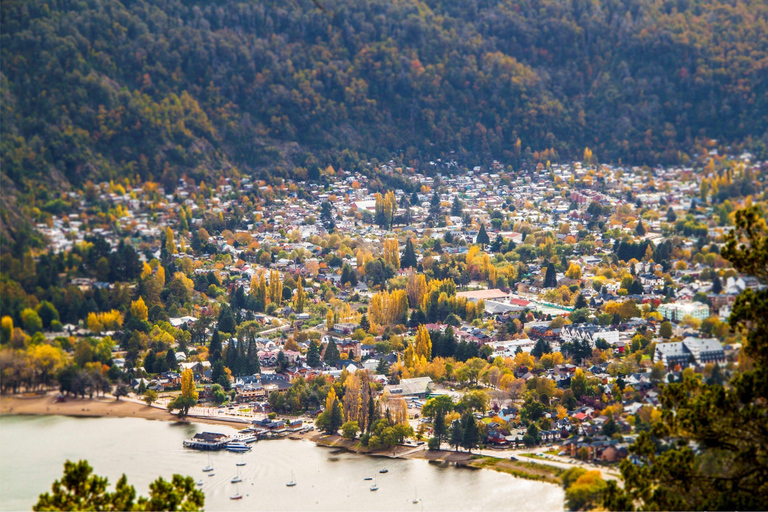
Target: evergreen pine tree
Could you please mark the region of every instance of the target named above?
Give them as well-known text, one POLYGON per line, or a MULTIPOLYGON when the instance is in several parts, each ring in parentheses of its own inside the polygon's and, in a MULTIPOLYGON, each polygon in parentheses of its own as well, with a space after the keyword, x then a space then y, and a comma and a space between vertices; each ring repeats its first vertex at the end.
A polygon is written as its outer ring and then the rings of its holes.
POLYGON ((367 333, 370 327, 370 323, 366 314, 362 314, 360 321, 360 328, 364 330, 367 333))
POLYGON ((490 243, 490 240, 488 235, 485 229, 484 224, 482 224, 479 231, 477 236, 476 241, 477 244, 486 245, 490 243))
POLYGON ((721 293, 723 289, 723 287, 720 278, 716 275, 714 279, 713 280, 712 289, 712 293, 717 294, 721 293))
POLYGON ((409 237, 406 241, 405 251, 402 259, 401 260, 401 268, 404 269, 411 267, 416 267, 418 262, 416 256, 412 241, 409 237))
POLYGON ((317 343, 311 340, 307 355, 306 361, 307 365, 313 368, 317 368, 321 365, 320 356, 320 349, 317 343))
POLYGON ((451 216, 457 217, 461 217, 463 213, 463 206, 457 194, 454 198, 451 209, 451 216))
POLYGON ((383 375, 387 375, 389 371, 389 366, 384 358, 381 358, 376 368, 376 374, 383 375))
POLYGON ((210 342, 209 347, 209 360, 213 363, 221 358, 222 346, 220 336, 218 329, 215 329, 210 342))
POLYGON ((456 420, 451 424, 449 440, 449 444, 455 448, 457 452, 459 447, 463 444, 464 434, 463 429, 460 420, 456 420))
POLYGON ((546 268, 545 279, 544 277, 543 288, 557 288, 557 281, 555 269, 553 263, 548 263, 546 268))
POLYGON ((337 347, 335 342, 333 338, 331 338, 326 348, 324 356, 324 360, 327 364, 331 365, 335 365, 340 359, 340 355, 337 347))
POLYGON ((451 357, 455 356, 457 344, 455 335, 454 330, 452 326, 448 326, 445 331, 441 337, 441 345, 442 357, 451 357))
POLYGON ((461 446, 471 452, 472 448, 476 447, 480 439, 479 430, 474 417, 468 410, 463 416, 461 420, 463 433, 461 446))
POLYGON ((635 229, 635 233, 639 236, 643 236, 646 234, 646 230, 642 223, 642 220, 640 220, 637 225, 635 229))

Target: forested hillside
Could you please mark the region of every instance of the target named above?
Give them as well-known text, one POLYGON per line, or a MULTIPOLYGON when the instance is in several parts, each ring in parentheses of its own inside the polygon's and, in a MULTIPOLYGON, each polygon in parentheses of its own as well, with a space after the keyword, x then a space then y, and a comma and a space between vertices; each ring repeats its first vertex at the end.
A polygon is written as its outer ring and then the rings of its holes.
POLYGON ((763 0, 422 0, 321 0, 322 9, 308 0, 253 1, 109 0, 3 0, 0 90, 2 97, 2 171, 23 194, 36 182, 81 184, 86 180, 127 175, 158 179, 169 184, 184 173, 194 176, 232 168, 312 175, 329 164, 351 170, 367 160, 400 157, 408 164, 442 157, 457 158, 469 165, 497 159, 516 167, 536 160, 579 156, 587 145, 602 162, 673 163, 684 159, 710 138, 764 155, 768 134, 768 7, 763 0))

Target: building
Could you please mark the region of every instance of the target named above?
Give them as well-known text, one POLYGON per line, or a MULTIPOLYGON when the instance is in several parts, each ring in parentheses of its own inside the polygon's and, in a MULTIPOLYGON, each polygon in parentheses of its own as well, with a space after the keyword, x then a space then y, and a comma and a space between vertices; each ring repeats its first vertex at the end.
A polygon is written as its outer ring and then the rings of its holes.
POLYGON ((430 377, 418 377, 420 378, 405 379, 401 379, 400 384, 394 385, 388 385, 386 388, 392 397, 405 396, 423 398, 430 394, 433 383, 430 377))
POLYGON ((678 302, 676 303, 663 304, 658 307, 658 311, 665 319, 677 322, 681 321, 684 317, 688 316, 700 320, 704 320, 710 316, 710 311, 708 305, 695 302, 678 302))
POLYGON ((688 366, 692 363, 698 365, 704 365, 708 363, 719 363, 721 364, 725 362, 725 353, 724 349, 717 339, 712 338, 708 339, 701 339, 689 337, 680 342, 657 343, 653 359, 654 362, 662 361, 665 367, 669 368, 679 364, 682 368, 688 366))

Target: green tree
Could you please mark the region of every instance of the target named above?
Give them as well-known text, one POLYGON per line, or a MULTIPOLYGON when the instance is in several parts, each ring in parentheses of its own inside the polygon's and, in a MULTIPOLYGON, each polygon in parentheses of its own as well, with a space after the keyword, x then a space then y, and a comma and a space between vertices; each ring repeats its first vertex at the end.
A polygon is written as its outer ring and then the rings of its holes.
POLYGON ((354 439, 357 434, 359 430, 359 426, 357 421, 348 421, 341 426, 342 433, 342 437, 349 439, 354 439))
POLYGON ((480 229, 476 238, 476 243, 482 245, 482 246, 486 245, 490 243, 490 240, 488 235, 483 224, 482 223, 480 229))
POLYGON ((61 480, 57 480, 53 483, 51 492, 41 494, 32 509, 36 511, 119 510, 175 511, 179 510, 190 511, 202 510, 205 498, 203 492, 197 489, 192 478, 174 474, 170 483, 161 477, 151 483, 149 497, 139 497, 137 501, 135 488, 128 484, 124 474, 118 481, 113 492, 108 491, 108 479, 93 474, 93 470, 85 459, 75 463, 68 460, 64 465, 64 474, 61 480))
POLYGON ((451 397, 447 395, 439 395, 439 396, 429 399, 422 408, 422 416, 432 418, 433 428, 433 435, 438 441, 438 447, 446 436, 446 426, 445 419, 447 414, 453 411, 455 405, 451 397))
POLYGON ((548 263, 546 267, 545 277, 542 286, 545 288, 557 288, 557 281, 555 269, 553 263, 548 263))
MULTIPOLYGON (((659 397, 662 407, 661 419, 649 431, 641 432, 630 450, 639 464, 625 460, 620 465, 625 487, 609 482, 603 505, 614 510, 640 509, 645 510, 753 510, 764 509, 768 498, 768 420, 768 290, 747 289, 736 298, 729 321, 733 330, 742 336, 742 359, 745 363, 726 386, 704 383, 692 373, 684 372, 682 381, 664 385, 659 397)), ((765 221, 757 207, 736 212, 736 228, 727 235, 723 254, 738 270, 755 276, 763 282, 768 281, 768 239, 765 221)))
POLYGON ((460 445, 461 446, 464 438, 464 434, 462 426, 460 420, 454 420, 451 425, 450 432, 449 444, 454 447, 457 452, 460 445))
POLYGON ((158 397, 157 392, 153 390, 150 389, 145 391, 143 399, 147 404, 149 406, 153 403, 157 401, 158 397))
POLYGON ((326 347, 324 355, 324 361, 330 365, 334 365, 338 362, 340 358, 340 354, 338 350, 337 346, 333 338, 331 338, 326 347))
POLYGON ((659 335, 666 339, 670 339, 673 334, 673 327, 670 321, 665 321, 660 324, 659 329, 659 335))
POLYGON ((588 385, 588 381, 586 376, 581 368, 577 368, 574 375, 571 379, 570 388, 576 398, 579 399, 587 393, 588 385))
POLYGON ((406 269, 410 267, 416 267, 418 263, 414 248, 413 243, 410 237, 405 241, 406 243, 403 257, 401 260, 401 268, 406 269))
POLYGON ((461 446, 466 449, 471 453, 471 450, 476 447, 480 439, 479 429, 475 419, 471 412, 465 412, 461 419, 461 425, 463 433, 462 437, 461 446))
POLYGON ((307 354, 306 361, 307 365, 313 368, 317 368, 321 365, 320 354, 320 348, 318 344, 314 340, 310 340, 310 342, 307 354))

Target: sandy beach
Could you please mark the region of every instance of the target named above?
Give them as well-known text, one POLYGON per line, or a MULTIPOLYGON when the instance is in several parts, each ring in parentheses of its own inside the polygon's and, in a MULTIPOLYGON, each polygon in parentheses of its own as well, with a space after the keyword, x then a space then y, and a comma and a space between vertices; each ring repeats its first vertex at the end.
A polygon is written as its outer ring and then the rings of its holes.
POLYGON ((247 426, 246 424, 221 420, 193 417, 188 417, 181 420, 175 415, 169 413, 166 409, 155 406, 149 406, 144 403, 128 398, 122 398, 118 401, 114 397, 108 396, 90 399, 86 398, 73 398, 69 397, 63 402, 55 402, 58 393, 52 392, 44 396, 24 395, 9 396, 5 395, 0 396, 0 415, 60 415, 78 417, 136 417, 152 420, 177 421, 223 425, 239 428, 247 426))

